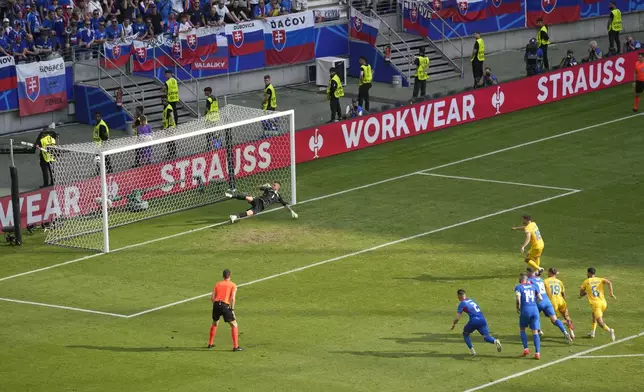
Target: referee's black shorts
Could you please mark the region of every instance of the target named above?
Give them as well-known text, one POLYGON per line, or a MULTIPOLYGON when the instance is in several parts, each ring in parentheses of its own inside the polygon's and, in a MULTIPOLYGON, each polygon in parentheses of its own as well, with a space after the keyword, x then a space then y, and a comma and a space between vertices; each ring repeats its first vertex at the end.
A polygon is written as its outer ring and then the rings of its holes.
POLYGON ((636 93, 639 94, 640 94, 644 92, 644 81, 636 81, 635 90, 636 93))
POLYGON ((213 302, 212 318, 215 323, 223 316, 225 322, 229 323, 235 321, 235 317, 234 313, 228 304, 219 301, 219 302, 213 302))
POLYGON ((252 214, 257 214, 261 212, 265 209, 263 202, 258 198, 254 198, 252 202, 249 204, 251 204, 251 208, 250 208, 246 211, 251 211, 254 213, 252 214))

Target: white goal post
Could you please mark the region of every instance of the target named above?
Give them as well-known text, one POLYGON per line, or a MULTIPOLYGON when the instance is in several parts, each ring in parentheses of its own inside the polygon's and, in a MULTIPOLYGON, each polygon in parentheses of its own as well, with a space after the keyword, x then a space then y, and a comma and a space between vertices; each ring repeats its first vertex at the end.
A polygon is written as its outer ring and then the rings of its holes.
MULTIPOLYGON (((151 134, 116 138, 103 143, 63 144, 50 148, 56 158, 52 165, 57 203, 61 206, 73 206, 61 210, 61 214, 52 220, 44 242, 50 244, 106 252, 110 252, 110 242, 127 236, 127 232, 112 232, 115 228, 139 221, 227 200, 223 193, 234 188, 237 193, 255 195, 262 184, 280 181, 282 197, 291 205, 297 203, 296 178, 294 111, 271 112, 234 105, 227 105, 220 109, 218 118, 205 117, 165 130, 154 130, 151 134), (69 203, 69 198, 74 198, 75 203, 69 203)), ((241 206, 231 206, 231 212, 236 212, 241 206)))

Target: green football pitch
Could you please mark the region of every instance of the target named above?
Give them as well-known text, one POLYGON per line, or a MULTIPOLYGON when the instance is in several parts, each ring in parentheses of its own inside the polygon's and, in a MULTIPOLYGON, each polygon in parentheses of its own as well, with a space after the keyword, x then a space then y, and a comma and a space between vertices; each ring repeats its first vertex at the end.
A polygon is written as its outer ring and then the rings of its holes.
POLYGON ((246 206, 240 201, 230 201, 121 227, 112 231, 112 254, 100 255, 42 245, 42 235, 28 236, 22 248, 0 247, 0 391, 460 391, 483 387, 490 391, 639 390, 644 383, 644 310, 641 299, 644 265, 642 196, 644 192, 644 117, 630 114, 631 89, 623 86, 491 119, 391 143, 298 166, 298 221, 281 209, 232 225, 219 223, 246 206), (524 234, 510 230, 525 212, 533 216, 547 242, 541 265, 557 267, 567 288, 569 306, 578 337, 570 347, 556 328, 543 319, 542 359, 522 358, 513 288, 526 266, 519 252, 524 234), (224 268, 230 268, 239 287, 237 309, 243 353, 233 353, 229 326, 220 324, 214 349, 206 350, 211 308, 208 294, 224 268), (578 299, 578 288, 591 265, 613 282, 617 300, 608 299, 607 323, 617 331, 615 344, 599 327, 595 339, 587 339, 591 316, 586 299, 578 299), (456 289, 463 288, 478 302, 488 320, 492 334, 504 343, 500 354, 476 333, 472 337, 478 356, 470 356, 461 334, 467 315, 453 332, 449 330, 457 306, 456 289))

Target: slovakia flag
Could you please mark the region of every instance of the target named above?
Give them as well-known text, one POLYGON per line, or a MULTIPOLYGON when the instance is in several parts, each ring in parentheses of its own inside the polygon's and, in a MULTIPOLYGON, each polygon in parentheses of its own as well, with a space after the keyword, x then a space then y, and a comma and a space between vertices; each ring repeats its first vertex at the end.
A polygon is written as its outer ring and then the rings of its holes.
POLYGON ((103 60, 103 66, 108 69, 119 68, 125 67, 129 60, 131 53, 132 44, 133 38, 126 38, 122 41, 111 42, 107 42, 104 44, 105 52, 105 56, 109 61, 103 60))
POLYGON ((357 40, 367 42, 374 46, 375 46, 380 26, 380 21, 374 18, 368 17, 351 6, 350 13, 350 37, 357 40))
POLYGON ((258 21, 248 21, 236 25, 232 24, 227 24, 225 27, 225 33, 228 40, 228 45, 230 56, 241 56, 264 51, 264 26, 262 22, 258 21))
POLYGON ((542 18, 545 25, 568 23, 580 20, 581 0, 526 0, 527 13, 526 18, 527 27, 536 27, 536 23, 537 19, 542 18))
POLYGON ((403 3, 403 29, 407 32, 415 33, 424 37, 428 36, 431 13, 422 3, 414 1, 406 0, 403 3))
POLYGON ((181 45, 181 53, 179 63, 182 65, 187 65, 191 64, 198 59, 202 57, 207 57, 212 53, 217 52, 217 35, 223 28, 209 27, 201 27, 203 28, 194 29, 186 33, 180 33, 181 45))
POLYGON ((134 40, 132 46, 134 59, 133 60, 133 71, 137 72, 152 71, 154 68, 153 60, 154 56, 153 48, 156 44, 156 42, 146 41, 134 40))
POLYGON ((265 62, 267 66, 286 64, 292 64, 300 62, 309 61, 315 59, 315 40, 314 17, 313 11, 307 11, 278 17, 268 18, 265 22, 264 31, 265 49, 265 62))
POLYGON ((431 3, 431 7, 435 13, 432 16, 433 19, 439 19, 434 15, 440 16, 440 18, 445 19, 452 18, 455 11, 455 1, 451 0, 433 0, 431 3))
POLYGON ((217 41, 217 50, 209 55, 204 57, 199 58, 191 64, 190 69, 192 76, 198 78, 212 76, 228 72, 229 65, 228 48, 228 44, 227 37, 219 35, 216 37, 217 41))
POLYGON ((12 90, 17 88, 17 78, 16 73, 15 62, 14 57, 10 56, 4 56, 0 58, 0 93, 12 90))
POLYGON ((21 64, 16 66, 18 81, 19 116, 25 116, 53 111, 63 109, 67 107, 65 65, 63 57, 53 60, 36 62, 28 64, 21 64))
POLYGON ((522 12, 523 9, 521 0, 489 0, 489 4, 487 10, 488 14, 492 16, 499 16, 507 14, 522 12))
POLYGON ((477 20, 481 20, 487 18, 487 4, 486 0, 456 0, 456 11, 454 13, 452 18, 454 22, 471 22, 477 20))

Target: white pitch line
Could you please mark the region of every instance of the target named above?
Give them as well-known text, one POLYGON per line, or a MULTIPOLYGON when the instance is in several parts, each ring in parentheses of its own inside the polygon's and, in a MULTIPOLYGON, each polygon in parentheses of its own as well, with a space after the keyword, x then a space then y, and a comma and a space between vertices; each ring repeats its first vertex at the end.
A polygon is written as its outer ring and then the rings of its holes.
POLYGON ((28 301, 19 300, 7 298, 1 298, 0 296, 0 301, 10 302, 15 303, 33 305, 37 306, 68 310, 101 315, 104 315, 121 318, 128 318, 128 316, 120 314, 113 313, 86 309, 71 307, 59 305, 43 303, 28 301))
POLYGON ((464 391, 465 392, 472 392, 484 389, 494 385, 499 384, 512 379, 517 378, 536 371, 573 359, 578 358, 590 353, 621 343, 643 336, 644 336, 644 332, 624 338, 596 347, 568 356, 546 363, 542 365, 519 372, 499 379, 464 391))
MULTIPOLYGON (((486 157, 519 148, 538 143, 577 133, 630 119, 639 116, 644 115, 644 113, 639 113, 577 129, 523 143, 467 158, 426 169, 405 174, 337 192, 309 199, 298 203, 298 205, 313 202, 382 184, 416 175, 422 172, 431 171, 458 164, 486 157)), ((159 238, 114 249, 110 253, 118 252, 124 250, 130 249, 174 238, 219 226, 227 223, 227 221, 217 223, 159 238)), ((99 253, 86 256, 69 261, 1 278, 0 282, 70 264, 105 255, 105 253, 99 253)), ((264 214, 269 213, 282 209, 277 208, 261 213, 264 214)))
POLYGON ((600 359, 621 358, 642 357, 644 357, 644 354, 623 354, 621 355, 599 355, 583 356, 579 356, 575 358, 577 359, 600 359))
MULTIPOLYGON (((574 194, 580 192, 577 190, 569 192, 506 209, 482 216, 454 224, 418 234, 357 251, 300 267, 244 283, 238 284, 238 287, 247 286, 305 270, 322 265, 370 252, 387 247, 405 242, 449 229, 465 225, 516 210, 553 200, 559 198, 574 194)), ((196 296, 136 313, 127 316, 127 318, 135 317, 174 306, 212 295, 210 292, 196 296)))
POLYGON ((453 179, 483 182, 500 184, 521 186, 539 188, 556 190, 567 191, 581 191, 577 189, 550 186, 531 184, 514 182, 495 180, 468 177, 447 175, 438 174, 422 172, 419 172, 418 175, 421 175, 437 177, 453 179))

